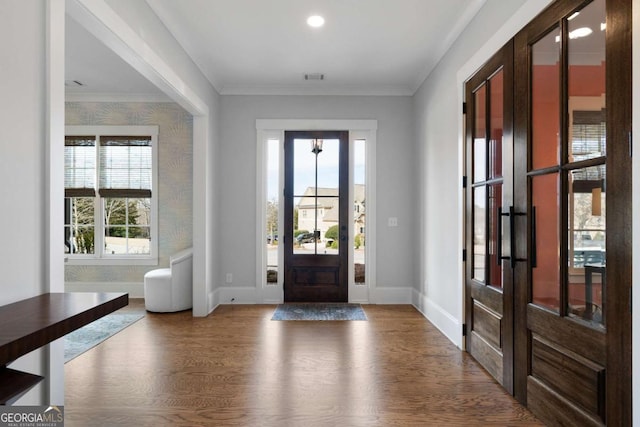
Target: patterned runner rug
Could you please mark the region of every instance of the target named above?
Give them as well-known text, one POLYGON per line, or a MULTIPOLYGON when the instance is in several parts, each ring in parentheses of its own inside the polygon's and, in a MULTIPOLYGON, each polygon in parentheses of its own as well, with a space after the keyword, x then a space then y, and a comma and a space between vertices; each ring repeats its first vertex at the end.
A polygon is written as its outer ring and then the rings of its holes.
POLYGON ((144 317, 145 313, 112 313, 97 320, 64 336, 64 342, 65 364, 69 361, 104 341, 144 317))
POLYGON ((287 303, 282 304, 277 307, 271 320, 291 320, 314 321, 339 321, 354 320, 367 321, 366 315, 360 304, 334 303, 287 303))

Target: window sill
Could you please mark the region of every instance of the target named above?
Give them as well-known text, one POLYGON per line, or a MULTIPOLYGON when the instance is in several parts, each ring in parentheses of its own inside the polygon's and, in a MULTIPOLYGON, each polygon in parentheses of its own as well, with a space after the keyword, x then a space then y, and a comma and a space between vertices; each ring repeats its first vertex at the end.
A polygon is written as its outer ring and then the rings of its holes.
POLYGON ((154 266, 158 265, 158 258, 142 257, 138 258, 130 257, 124 258, 120 257, 98 258, 78 258, 65 256, 65 265, 83 265, 106 266, 113 266, 124 265, 128 266, 137 265, 154 265, 154 266))

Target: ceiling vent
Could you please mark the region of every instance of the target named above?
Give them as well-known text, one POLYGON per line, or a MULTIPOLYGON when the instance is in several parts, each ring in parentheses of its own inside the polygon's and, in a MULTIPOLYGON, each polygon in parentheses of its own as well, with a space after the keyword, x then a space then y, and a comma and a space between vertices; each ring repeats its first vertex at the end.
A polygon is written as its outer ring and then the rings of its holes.
POLYGON ((313 80, 317 81, 321 81, 325 79, 325 75, 322 73, 306 73, 308 74, 304 74, 304 79, 309 81, 313 80))

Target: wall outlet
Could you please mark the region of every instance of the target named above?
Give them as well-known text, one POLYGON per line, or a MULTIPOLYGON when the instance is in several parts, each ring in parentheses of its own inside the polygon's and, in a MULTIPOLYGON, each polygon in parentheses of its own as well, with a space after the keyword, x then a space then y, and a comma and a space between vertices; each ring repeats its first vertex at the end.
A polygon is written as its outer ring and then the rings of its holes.
POLYGON ((388 226, 391 227, 397 227, 398 225, 398 218, 396 217, 389 217, 388 220, 388 226))
POLYGON ((233 278, 232 273, 227 273, 226 276, 226 283, 230 284, 231 282, 232 284, 233 278))

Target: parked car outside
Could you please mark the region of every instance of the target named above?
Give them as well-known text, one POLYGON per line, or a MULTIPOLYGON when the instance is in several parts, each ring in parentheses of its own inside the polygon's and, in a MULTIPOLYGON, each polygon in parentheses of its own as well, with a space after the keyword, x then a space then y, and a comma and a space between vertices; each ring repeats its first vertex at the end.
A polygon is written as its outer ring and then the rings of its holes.
POLYGON ((296 238, 297 243, 300 244, 307 243, 311 243, 315 241, 315 237, 314 233, 305 233, 298 235, 296 238))

